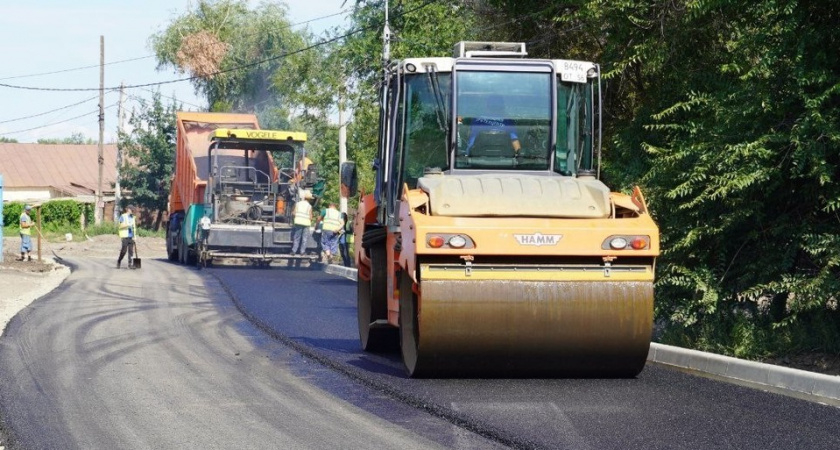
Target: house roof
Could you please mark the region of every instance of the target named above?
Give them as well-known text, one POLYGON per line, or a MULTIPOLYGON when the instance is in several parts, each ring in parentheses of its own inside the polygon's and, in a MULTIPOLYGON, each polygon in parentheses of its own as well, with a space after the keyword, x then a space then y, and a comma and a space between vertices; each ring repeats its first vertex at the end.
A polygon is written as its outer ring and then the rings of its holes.
MULTIPOLYGON (((0 170, 5 188, 45 188, 50 187, 61 191, 70 196, 95 193, 98 185, 99 176, 98 155, 98 145, 46 144, 16 143, 0 143, 0 170)), ((116 159, 117 147, 115 143, 103 146, 102 191, 112 191, 116 180, 116 159)))

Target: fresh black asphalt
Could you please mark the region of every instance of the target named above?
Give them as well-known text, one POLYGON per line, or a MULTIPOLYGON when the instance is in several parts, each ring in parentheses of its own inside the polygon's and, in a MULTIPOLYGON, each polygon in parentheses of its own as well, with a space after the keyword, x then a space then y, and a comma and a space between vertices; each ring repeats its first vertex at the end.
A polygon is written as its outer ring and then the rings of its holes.
MULTIPOLYGON (((686 374, 649 364, 636 379, 409 379, 404 375, 398 351, 375 355, 361 351, 358 341, 355 282, 316 270, 271 268, 267 270, 212 268, 206 271, 227 287, 239 309, 273 337, 287 343, 309 358, 352 379, 365 393, 370 389, 401 404, 410 406, 511 447, 558 449, 675 449, 722 448, 749 449, 840 449, 836 426, 840 421, 840 409, 686 374)), ((355 403, 362 404, 343 383, 325 386, 355 403)), ((387 403, 363 405, 383 417, 389 416, 387 403)), ((403 426, 422 428, 422 419, 394 417, 403 426)))

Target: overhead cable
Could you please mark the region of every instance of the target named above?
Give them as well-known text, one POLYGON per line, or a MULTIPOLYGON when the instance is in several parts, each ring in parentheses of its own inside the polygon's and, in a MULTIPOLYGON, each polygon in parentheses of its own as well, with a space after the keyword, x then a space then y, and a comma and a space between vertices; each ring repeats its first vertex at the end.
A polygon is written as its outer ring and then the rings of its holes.
MULTIPOLYGON (((13 79, 34 77, 39 76, 49 75, 93 68, 100 68, 100 63, 95 65, 91 65, 53 71, 32 74, 20 75, 4 77, 0 77, 0 81, 13 79)), ((349 10, 343 10, 336 13, 318 17, 301 22, 288 25, 289 28, 344 14, 349 10)), ((110 65, 136 61, 155 57, 157 55, 147 55, 144 56, 105 63, 104 65, 110 65)))
MULTIPOLYGON (((318 42, 309 46, 255 62, 215 72, 209 75, 217 75, 253 67, 272 61, 294 55, 338 41, 353 35, 379 26, 379 24, 375 24, 359 28, 339 36, 333 38, 318 42)), ((101 88, 50 88, 27 86, 13 85, 4 83, 0 83, 0 87, 28 90, 62 92, 93 91, 99 91, 101 88)), ((159 82, 121 86, 127 89, 157 86, 204 78, 197 76, 192 76, 159 82)), ((402 14, 405 15, 415 12, 435 2, 435 0, 429 0, 423 4, 402 14)), ((119 90, 120 86, 104 88, 107 90, 119 90)))
MULTIPOLYGON (((40 126, 27 129, 5 132, 0 133, 0 136, 21 133, 39 129, 67 122, 88 116, 96 114, 98 117, 99 111, 98 107, 97 110, 90 112, 77 116, 63 120, 46 124, 40 126)), ((109 109, 118 105, 115 103, 105 107, 104 109, 109 109)))
POLYGON ((90 101, 98 98, 98 95, 79 102, 61 107, 48 111, 36 114, 18 118, 0 121, 0 124, 13 122, 28 119, 45 115, 55 112, 73 107, 90 101))

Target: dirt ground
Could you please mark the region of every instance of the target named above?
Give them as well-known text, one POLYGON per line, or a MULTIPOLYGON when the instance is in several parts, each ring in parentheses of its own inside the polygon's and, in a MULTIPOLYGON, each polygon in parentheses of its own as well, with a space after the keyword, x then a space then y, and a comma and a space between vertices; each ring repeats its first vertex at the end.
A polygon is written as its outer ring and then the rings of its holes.
MULTIPOLYGON (((16 261, 19 256, 20 236, 4 236, 3 252, 4 256, 0 268, 19 270, 29 272, 46 272, 52 270, 52 264, 47 260, 64 258, 95 257, 95 258, 110 257, 116 262, 121 246, 120 238, 115 235, 101 235, 90 237, 73 235, 71 240, 51 240, 41 239, 41 253, 42 261, 37 261, 37 239, 33 237, 33 244, 36 248, 32 253, 33 261, 16 261)), ((138 253, 140 258, 161 258, 166 256, 165 242, 164 238, 150 237, 138 237, 136 241, 138 253)))
MULTIPOLYGON (((4 260, 0 265, 0 270, 6 269, 27 272, 43 273, 52 271, 55 267, 53 261, 61 258, 102 257, 111 258, 116 262, 120 247, 120 238, 115 235, 100 235, 89 238, 82 236, 73 236, 73 240, 69 241, 64 240, 51 242, 42 239, 42 249, 41 254, 45 261, 15 261, 19 254, 20 241, 18 236, 4 237, 4 244, 3 248, 4 260)), ((810 353, 773 358, 763 361, 768 363, 815 372, 840 376, 840 355, 836 355, 821 353, 810 353)), ((163 238, 149 237, 138 237, 137 242, 138 253, 141 258, 166 258, 165 242, 163 238)), ((33 253, 33 258, 37 253, 33 253)))

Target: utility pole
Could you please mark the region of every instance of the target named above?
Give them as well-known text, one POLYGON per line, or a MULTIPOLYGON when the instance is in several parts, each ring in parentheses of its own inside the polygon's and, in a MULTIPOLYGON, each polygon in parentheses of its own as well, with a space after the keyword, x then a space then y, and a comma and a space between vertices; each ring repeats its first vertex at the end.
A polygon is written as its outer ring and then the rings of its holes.
MULTIPOLYGON (((338 109, 339 131, 338 139, 339 141, 339 180, 341 176, 341 168, 343 163, 347 161, 346 146, 346 122, 344 116, 344 89, 343 87, 339 89, 338 109)), ((346 213, 348 209, 348 200, 346 196, 345 197, 341 191, 340 196, 340 211, 346 213)))
POLYGON ((3 255, 4 253, 3 248, 3 229, 4 225, 3 212, 3 176, 4 175, 0 174, 0 263, 4 262, 3 261, 3 255))
POLYGON ((100 35, 100 75, 99 118, 99 133, 98 156, 98 185, 96 193, 95 218, 95 225, 101 225, 104 215, 104 203, 102 189, 104 158, 104 91, 104 36, 100 35))
POLYGON ((387 66, 390 61, 390 48, 391 32, 388 21, 388 0, 385 0, 385 18, 383 32, 383 59, 386 72, 388 68, 387 66))
POLYGON ((113 218, 115 223, 118 221, 119 215, 119 206, 121 198, 120 171, 122 160, 119 137, 124 133, 124 117, 125 113, 124 108, 124 99, 125 95, 124 86, 124 82, 121 82, 118 110, 118 135, 116 159, 115 195, 113 218))

